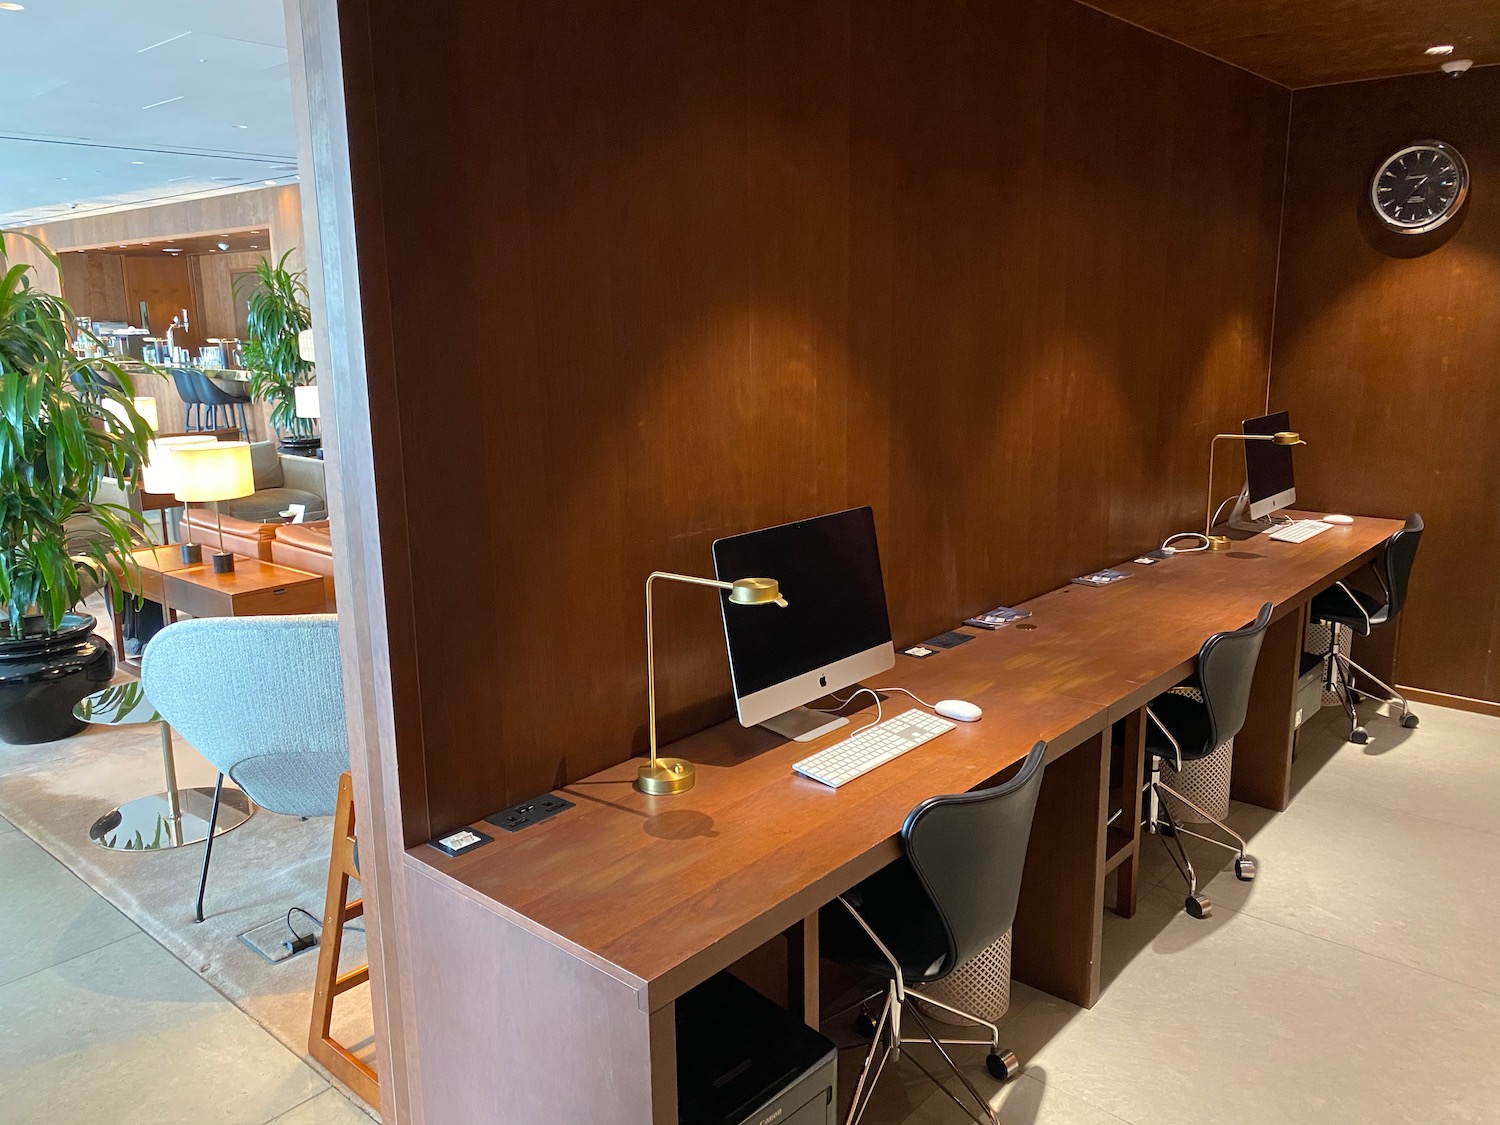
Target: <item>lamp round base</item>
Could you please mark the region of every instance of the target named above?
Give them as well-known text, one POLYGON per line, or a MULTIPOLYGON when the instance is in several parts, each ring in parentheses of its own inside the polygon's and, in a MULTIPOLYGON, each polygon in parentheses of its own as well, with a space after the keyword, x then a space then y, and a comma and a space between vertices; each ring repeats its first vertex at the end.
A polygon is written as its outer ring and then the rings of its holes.
POLYGON ((202 549, 200 545, 191 543, 183 543, 180 550, 183 563, 194 565, 202 564, 202 549))
POLYGON ((1210 535, 1205 538, 1207 538, 1209 550, 1213 552, 1220 552, 1229 550, 1232 544, 1231 540, 1227 536, 1210 535))
POLYGON ((644 793, 654 795, 664 795, 680 793, 692 788, 695 782, 695 770, 693 764, 685 760, 676 758, 657 758, 654 766, 650 762, 641 766, 634 784, 636 789, 644 793))

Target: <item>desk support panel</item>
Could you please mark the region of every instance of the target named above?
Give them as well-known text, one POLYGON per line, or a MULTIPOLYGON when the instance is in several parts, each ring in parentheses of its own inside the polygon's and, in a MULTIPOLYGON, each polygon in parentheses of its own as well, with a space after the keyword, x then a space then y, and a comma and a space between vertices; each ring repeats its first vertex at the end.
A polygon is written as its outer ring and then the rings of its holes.
POLYGON ((1268 626, 1254 675, 1245 724, 1235 739, 1230 794, 1235 800, 1279 811, 1286 808, 1291 798, 1291 770, 1295 736, 1295 698, 1308 616, 1307 603, 1303 603, 1268 626))
POLYGON ((1018 980, 1081 1006, 1092 1007, 1099 994, 1105 879, 1105 845, 1109 782, 1109 728, 1047 764, 1033 821, 1013 935, 1012 974, 1018 980))
POLYGON ((593 1125, 677 1125, 675 1039, 675 1006, 669 1003, 653 1012, 641 1011, 639 990, 589 964, 481 902, 418 870, 412 871, 407 915, 412 948, 421 952, 409 960, 413 993, 423 999, 414 1011, 416 1064, 412 1069, 414 1110, 421 1125, 535 1125, 539 1122, 586 1122, 593 1125))

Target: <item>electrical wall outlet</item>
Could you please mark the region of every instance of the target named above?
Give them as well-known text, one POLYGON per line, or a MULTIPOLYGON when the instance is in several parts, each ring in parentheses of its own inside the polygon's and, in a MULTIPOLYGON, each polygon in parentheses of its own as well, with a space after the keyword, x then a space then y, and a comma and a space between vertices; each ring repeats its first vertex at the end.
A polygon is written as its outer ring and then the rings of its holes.
POLYGON ((545 794, 531 800, 519 803, 486 818, 487 822, 509 832, 515 832, 549 818, 573 806, 573 803, 551 794, 545 794))

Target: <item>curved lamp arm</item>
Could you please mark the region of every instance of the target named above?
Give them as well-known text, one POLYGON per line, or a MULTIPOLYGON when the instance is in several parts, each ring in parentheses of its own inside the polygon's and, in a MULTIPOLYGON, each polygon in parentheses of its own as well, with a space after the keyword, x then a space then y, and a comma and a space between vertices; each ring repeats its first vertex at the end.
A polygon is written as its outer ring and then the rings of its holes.
POLYGON ((1223 550, 1228 548, 1229 542, 1227 538, 1213 535, 1214 504, 1213 499, 1214 462, 1217 443, 1222 440, 1233 440, 1246 442, 1263 441, 1285 446, 1305 445, 1299 434, 1292 431, 1281 431, 1274 434, 1241 434, 1223 433, 1215 435, 1210 444, 1210 457, 1207 489, 1206 522, 1204 536, 1213 550, 1223 550))
POLYGON ((654 582, 661 579, 729 591, 730 601, 743 605, 788 605, 775 579, 747 578, 729 582, 669 572, 653 571, 645 581, 646 634, 648 675, 648 729, 650 760, 639 772, 635 787, 646 793, 659 794, 681 792, 691 787, 694 781, 694 771, 691 763, 678 759, 659 759, 656 714, 656 680, 654 662, 654 636, 652 591, 654 582))

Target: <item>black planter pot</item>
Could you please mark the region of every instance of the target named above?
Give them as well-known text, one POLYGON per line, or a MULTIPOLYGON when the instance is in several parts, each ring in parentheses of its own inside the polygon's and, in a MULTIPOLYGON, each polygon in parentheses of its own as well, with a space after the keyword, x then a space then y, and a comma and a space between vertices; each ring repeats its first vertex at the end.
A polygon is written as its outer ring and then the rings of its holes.
POLYGON ((321 456, 321 436, 281 437, 279 444, 280 452, 290 455, 309 457, 316 457, 321 456))
POLYGON ((76 733, 86 725, 74 716, 73 707, 80 699, 106 686, 114 675, 115 657, 110 644, 92 634, 97 620, 91 615, 69 614, 56 634, 13 640, 0 638, 0 740, 13 744, 30 744, 54 741, 76 733))

